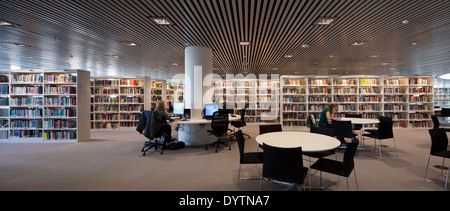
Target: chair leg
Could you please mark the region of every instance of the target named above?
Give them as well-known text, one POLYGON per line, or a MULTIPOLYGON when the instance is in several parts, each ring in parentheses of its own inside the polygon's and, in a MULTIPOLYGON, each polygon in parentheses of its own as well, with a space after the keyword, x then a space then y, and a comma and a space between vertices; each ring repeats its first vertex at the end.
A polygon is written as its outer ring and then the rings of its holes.
POLYGON ((398 157, 396 146, 395 138, 393 138, 394 148, 395 153, 395 157, 398 157))
POLYGON ((450 171, 450 165, 447 170, 446 180, 445 183, 444 190, 446 190, 447 189, 448 179, 450 171))
POLYGON ((431 155, 429 155, 429 157, 428 162, 426 168, 425 177, 424 177, 426 181, 427 179, 427 173, 430 161, 431 157, 431 155))
POLYGON ((355 169, 353 169, 353 172, 355 177, 355 181, 357 189, 357 191, 359 191, 359 187, 358 183, 355 169))
POLYGON ((382 148, 381 140, 379 140, 379 160, 382 160, 382 151, 381 146, 382 148))
POLYGON ((242 166, 240 163, 238 173, 238 184, 237 182, 238 188, 237 186, 239 192, 240 178, 241 166, 242 166))

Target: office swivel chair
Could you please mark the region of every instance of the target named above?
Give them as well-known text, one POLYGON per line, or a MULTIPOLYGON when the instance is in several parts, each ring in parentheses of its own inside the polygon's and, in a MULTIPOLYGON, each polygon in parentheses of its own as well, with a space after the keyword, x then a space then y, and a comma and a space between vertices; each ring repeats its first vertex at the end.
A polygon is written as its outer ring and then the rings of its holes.
POLYGON ((215 149, 216 154, 220 149, 220 145, 228 146, 230 151, 232 147, 218 139, 222 136, 228 135, 227 134, 228 130, 229 120, 228 113, 225 111, 220 110, 213 113, 213 115, 211 125, 211 130, 206 130, 211 134, 209 135, 213 135, 217 137, 217 141, 214 142, 205 146, 205 150, 208 150, 208 146, 211 145, 213 146, 216 145, 216 151, 215 149))
POLYGON ((168 142, 172 141, 170 135, 166 134, 161 128, 167 124, 163 118, 159 114, 159 112, 153 111, 143 111, 136 130, 143 135, 149 139, 149 141, 145 142, 143 147, 141 150, 143 156, 145 156, 147 151, 153 148, 161 153, 162 155, 166 147, 168 142))
MULTIPOLYGON (((246 110, 245 108, 241 110, 240 109, 240 114, 238 114, 242 117, 241 118, 240 120, 231 122, 231 125, 236 128, 238 128, 238 130, 241 130, 241 126, 242 127, 246 126, 245 118, 245 114, 246 110)), ((251 138, 250 135, 246 134, 247 133, 242 133, 243 135, 248 137, 249 139, 251 138)), ((235 134, 231 134, 230 137, 232 140, 235 136, 235 134)))

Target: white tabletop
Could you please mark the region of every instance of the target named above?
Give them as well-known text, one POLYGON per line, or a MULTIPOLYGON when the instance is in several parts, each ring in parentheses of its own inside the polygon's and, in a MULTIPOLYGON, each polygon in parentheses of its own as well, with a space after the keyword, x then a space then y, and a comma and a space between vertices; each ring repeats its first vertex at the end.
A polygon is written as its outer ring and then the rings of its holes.
MULTIPOLYGON (((206 124, 211 123, 212 120, 202 119, 189 119, 186 121, 178 121, 173 123, 182 124, 206 124)), ((235 115, 235 117, 234 117, 230 115, 229 114, 229 119, 230 123, 232 121, 236 121, 241 119, 241 116, 239 115, 235 115)))
POLYGON ((260 135, 255 138, 258 143, 261 144, 265 143, 272 146, 276 147, 285 148, 293 148, 301 146, 303 152, 317 152, 331 150, 336 148, 340 146, 341 142, 335 138, 328 136, 314 133, 304 132, 273 132, 260 135))
POLYGON ((344 117, 340 119, 343 121, 351 121, 352 124, 378 124, 379 122, 379 120, 375 119, 356 118, 352 118, 344 117))

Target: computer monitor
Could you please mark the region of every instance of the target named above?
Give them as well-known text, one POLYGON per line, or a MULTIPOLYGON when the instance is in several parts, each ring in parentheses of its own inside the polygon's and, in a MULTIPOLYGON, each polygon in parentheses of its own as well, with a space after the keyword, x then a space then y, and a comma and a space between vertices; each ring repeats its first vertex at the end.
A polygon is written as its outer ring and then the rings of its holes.
POLYGON ((176 115, 184 115, 184 102, 175 102, 173 106, 173 114, 176 115))
POLYGON ((212 118, 212 117, 214 113, 215 112, 219 110, 219 108, 218 104, 205 104, 205 108, 204 113, 205 118, 212 118))

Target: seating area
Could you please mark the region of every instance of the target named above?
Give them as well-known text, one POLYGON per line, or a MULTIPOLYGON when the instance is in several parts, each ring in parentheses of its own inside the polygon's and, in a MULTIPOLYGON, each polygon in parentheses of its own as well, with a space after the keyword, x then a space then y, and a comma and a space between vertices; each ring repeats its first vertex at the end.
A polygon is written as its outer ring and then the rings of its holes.
MULTIPOLYGON (((254 178, 259 176, 254 164, 240 165, 239 147, 237 141, 229 142, 231 149, 222 150, 218 153, 202 148, 195 148, 187 147, 176 151, 166 150, 162 156, 158 152, 143 156, 139 155, 142 144, 149 140, 135 131, 94 131, 92 135, 92 142, 77 144, 54 144, 50 145, 22 144, 0 144, 0 160, 13 160, 19 168, 13 168, 1 164, 2 171, 9 174, 0 174, 0 190, 155 190, 170 191, 209 190, 213 191, 222 190, 238 190, 238 174, 240 168, 240 178, 254 178), (36 161, 32 166, 27 164, 31 158, 36 161), (22 154, 12 153, 20 149, 22 154)), ((377 153, 356 151, 354 159, 359 191, 444 191, 445 176, 440 176, 441 170, 433 165, 442 165, 442 158, 432 156, 428 169, 427 178, 430 182, 425 181, 425 174, 431 147, 431 139, 428 130, 403 129, 394 131, 398 153, 398 157, 384 156, 382 160, 376 160, 377 153)), ((259 125, 250 124, 241 129, 252 136, 251 140, 245 137, 245 152, 252 153, 258 150, 262 152, 254 138, 260 134, 259 125)), ((347 191, 347 185, 343 176, 340 182, 336 183, 337 175, 322 172, 322 185, 331 185, 326 189, 332 191, 347 191)), ((259 180, 239 180, 239 191, 259 191, 259 180)), ((262 181, 261 191, 282 190, 287 187, 262 181)), ((343 161, 345 149, 340 149, 333 155, 325 157, 332 160, 343 161)), ((312 186, 320 186, 320 173, 316 172, 312 177, 312 186)), ((356 182, 354 176, 350 175, 348 179, 351 192, 356 190, 356 182)), ((381 146, 384 151, 393 150, 392 142, 388 141, 381 146)), ((262 171, 262 164, 257 164, 258 173, 262 171)), ((309 175, 305 180, 305 184, 309 186, 309 175)), ((309 167, 308 163, 304 160, 304 166, 309 167)), ((306 127, 302 132, 310 132, 306 127)), ((175 131, 172 136, 176 136, 175 131)))

